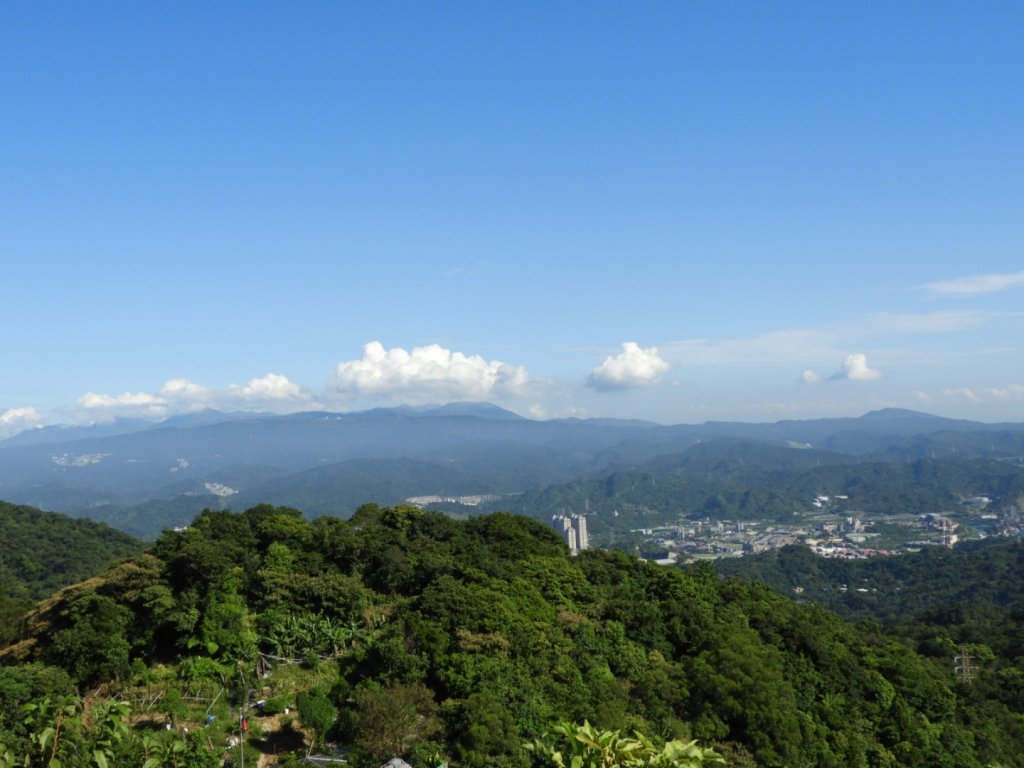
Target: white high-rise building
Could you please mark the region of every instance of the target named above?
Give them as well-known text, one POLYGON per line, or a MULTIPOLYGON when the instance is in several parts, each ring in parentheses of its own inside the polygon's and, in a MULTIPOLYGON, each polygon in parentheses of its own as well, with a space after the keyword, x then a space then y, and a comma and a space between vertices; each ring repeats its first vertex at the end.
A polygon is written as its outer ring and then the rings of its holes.
POLYGON ((589 537, 587 529, 587 521, 585 517, 581 515, 576 515, 573 520, 575 530, 577 539, 577 548, 581 550, 589 549, 589 537))
POLYGON ((581 550, 590 548, 586 519, 583 515, 554 515, 551 520, 551 525, 563 535, 572 554, 576 554, 581 550))

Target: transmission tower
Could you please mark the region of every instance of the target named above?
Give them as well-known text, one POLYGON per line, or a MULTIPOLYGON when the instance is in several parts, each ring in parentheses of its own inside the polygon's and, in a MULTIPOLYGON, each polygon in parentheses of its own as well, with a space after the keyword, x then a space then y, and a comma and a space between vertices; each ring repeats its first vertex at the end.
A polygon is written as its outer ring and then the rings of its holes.
POLYGON ((972 684, 974 680, 974 673, 977 668, 975 665, 967 645, 963 644, 959 646, 959 653, 955 658, 955 672, 960 682, 967 684, 972 684))

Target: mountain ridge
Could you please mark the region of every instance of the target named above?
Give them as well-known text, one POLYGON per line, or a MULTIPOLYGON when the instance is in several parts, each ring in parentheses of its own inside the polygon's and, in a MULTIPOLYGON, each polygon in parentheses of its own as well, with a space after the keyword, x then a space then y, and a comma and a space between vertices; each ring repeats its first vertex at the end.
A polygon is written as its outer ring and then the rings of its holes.
POLYGON ((391 504, 412 496, 533 492, 599 474, 621 472, 691 452, 684 465, 694 465, 701 451, 733 452, 717 461, 771 464, 856 463, 867 459, 897 463, 916 460, 1010 458, 1024 456, 1024 424, 992 424, 952 420, 911 411, 885 409, 854 418, 782 421, 771 423, 709 422, 699 425, 660 425, 636 421, 600 419, 531 420, 487 403, 454 403, 438 406, 389 408, 343 413, 312 411, 289 414, 203 412, 174 418, 141 430, 137 423, 99 428, 91 434, 78 428, 70 441, 6 441, 0 444, 0 498, 79 516, 132 520, 132 534, 154 536, 161 527, 144 530, 145 504, 152 504, 165 524, 180 525, 212 500, 217 505, 268 500, 324 513, 329 505, 343 516, 371 497, 391 504), (357 462, 375 462, 375 477, 356 471, 357 462))

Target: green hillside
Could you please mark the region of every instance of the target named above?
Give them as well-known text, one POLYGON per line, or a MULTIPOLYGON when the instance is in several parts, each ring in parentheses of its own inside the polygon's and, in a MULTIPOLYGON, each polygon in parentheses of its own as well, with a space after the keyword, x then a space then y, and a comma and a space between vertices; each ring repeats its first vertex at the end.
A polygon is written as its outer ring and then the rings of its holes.
POLYGON ((716 564, 719 572, 762 581, 780 593, 832 609, 850 621, 873 621, 923 655, 953 667, 957 656, 967 655, 973 668, 968 695, 980 704, 998 701, 1015 714, 1024 710, 1024 543, 1015 540, 993 539, 961 545, 952 550, 933 546, 914 554, 857 561, 819 558, 804 546, 793 546, 716 564))
POLYGON ((142 543, 115 529, 90 521, 73 519, 59 514, 44 512, 37 509, 0 502, 0 613, 0 644, 8 642, 15 636, 22 616, 30 609, 33 600, 44 596, 63 586, 85 579, 118 559, 137 554, 142 550, 142 543))
POLYGON ((32 750, 31 731, 18 714, 22 703, 79 689, 103 692, 148 712, 117 745, 119 765, 142 764, 144 728, 167 721, 194 731, 213 713, 203 736, 216 753, 235 754, 226 744, 243 705, 249 714, 248 750, 297 756, 314 746, 346 749, 351 763, 374 766, 396 753, 419 765, 527 766, 537 758, 521 745, 546 733, 553 721, 589 721, 601 729, 636 729, 657 739, 697 738, 738 766, 951 766, 1023 765, 1024 741, 1019 712, 1008 703, 976 700, 956 682, 950 663, 918 654, 873 626, 855 626, 817 607, 794 603, 753 582, 722 581, 711 568, 664 569, 618 553, 591 551, 572 559, 555 533, 534 520, 501 514, 460 521, 408 507, 380 508, 369 504, 347 521, 329 517, 307 522, 296 510, 259 505, 242 514, 205 511, 186 532, 164 534, 146 554, 44 600, 29 618, 24 636, 1 653, 0 740, 18 754, 32 750))
POLYGON ((3 533, 3 545, 0 549, 0 583, 11 597, 38 599, 65 585, 87 578, 115 560, 141 552, 143 545, 129 535, 102 524, 27 507, 0 502, 0 529, 3 533))

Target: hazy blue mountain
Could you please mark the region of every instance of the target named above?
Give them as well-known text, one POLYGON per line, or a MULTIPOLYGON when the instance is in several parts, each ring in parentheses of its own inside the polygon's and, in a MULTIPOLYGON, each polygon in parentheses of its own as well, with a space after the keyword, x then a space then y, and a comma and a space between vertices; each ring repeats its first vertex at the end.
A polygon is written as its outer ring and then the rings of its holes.
POLYGON ((225 412, 212 409, 204 409, 200 411, 172 416, 158 423, 159 427, 168 427, 185 428, 210 425, 225 422, 272 416, 274 414, 257 412, 225 412))
POLYGON ((722 438, 695 443, 683 453, 662 455, 644 464, 644 470, 652 472, 684 472, 713 474, 717 476, 741 476, 748 480, 765 475, 789 471, 808 471, 818 467, 842 464, 855 464, 864 461, 864 457, 826 450, 774 444, 739 438, 722 438))
POLYGON ((524 419, 516 413, 486 402, 455 402, 439 406, 431 406, 421 412, 432 415, 469 416, 482 418, 520 420, 524 419))
POLYGON ((67 425, 54 425, 25 430, 0 442, 0 449, 14 446, 45 445, 68 442, 82 439, 104 437, 151 429, 155 423, 150 420, 117 418, 107 422, 85 426, 67 425))
MULTIPOLYGON (((206 411, 172 418, 158 424, 119 422, 95 427, 40 430, 0 443, 0 499, 105 520, 139 535, 155 535, 163 526, 188 521, 202 503, 241 505, 265 501, 299 507, 311 514, 347 514, 366 499, 390 504, 410 496, 538 492, 545 487, 641 469, 647 475, 671 474, 686 476, 688 500, 728 479, 730 492, 742 493, 744 484, 776 482, 775 475, 813 472, 821 468, 865 462, 899 463, 921 460, 1024 457, 1024 424, 981 424, 891 408, 859 417, 755 424, 726 422, 665 426, 639 421, 603 419, 532 420, 486 403, 455 403, 439 406, 384 408, 352 413, 308 412, 284 415, 206 411)), ((766 501, 782 509, 787 498, 766 501)), ((743 503, 753 507, 762 502, 757 497, 743 503)))

